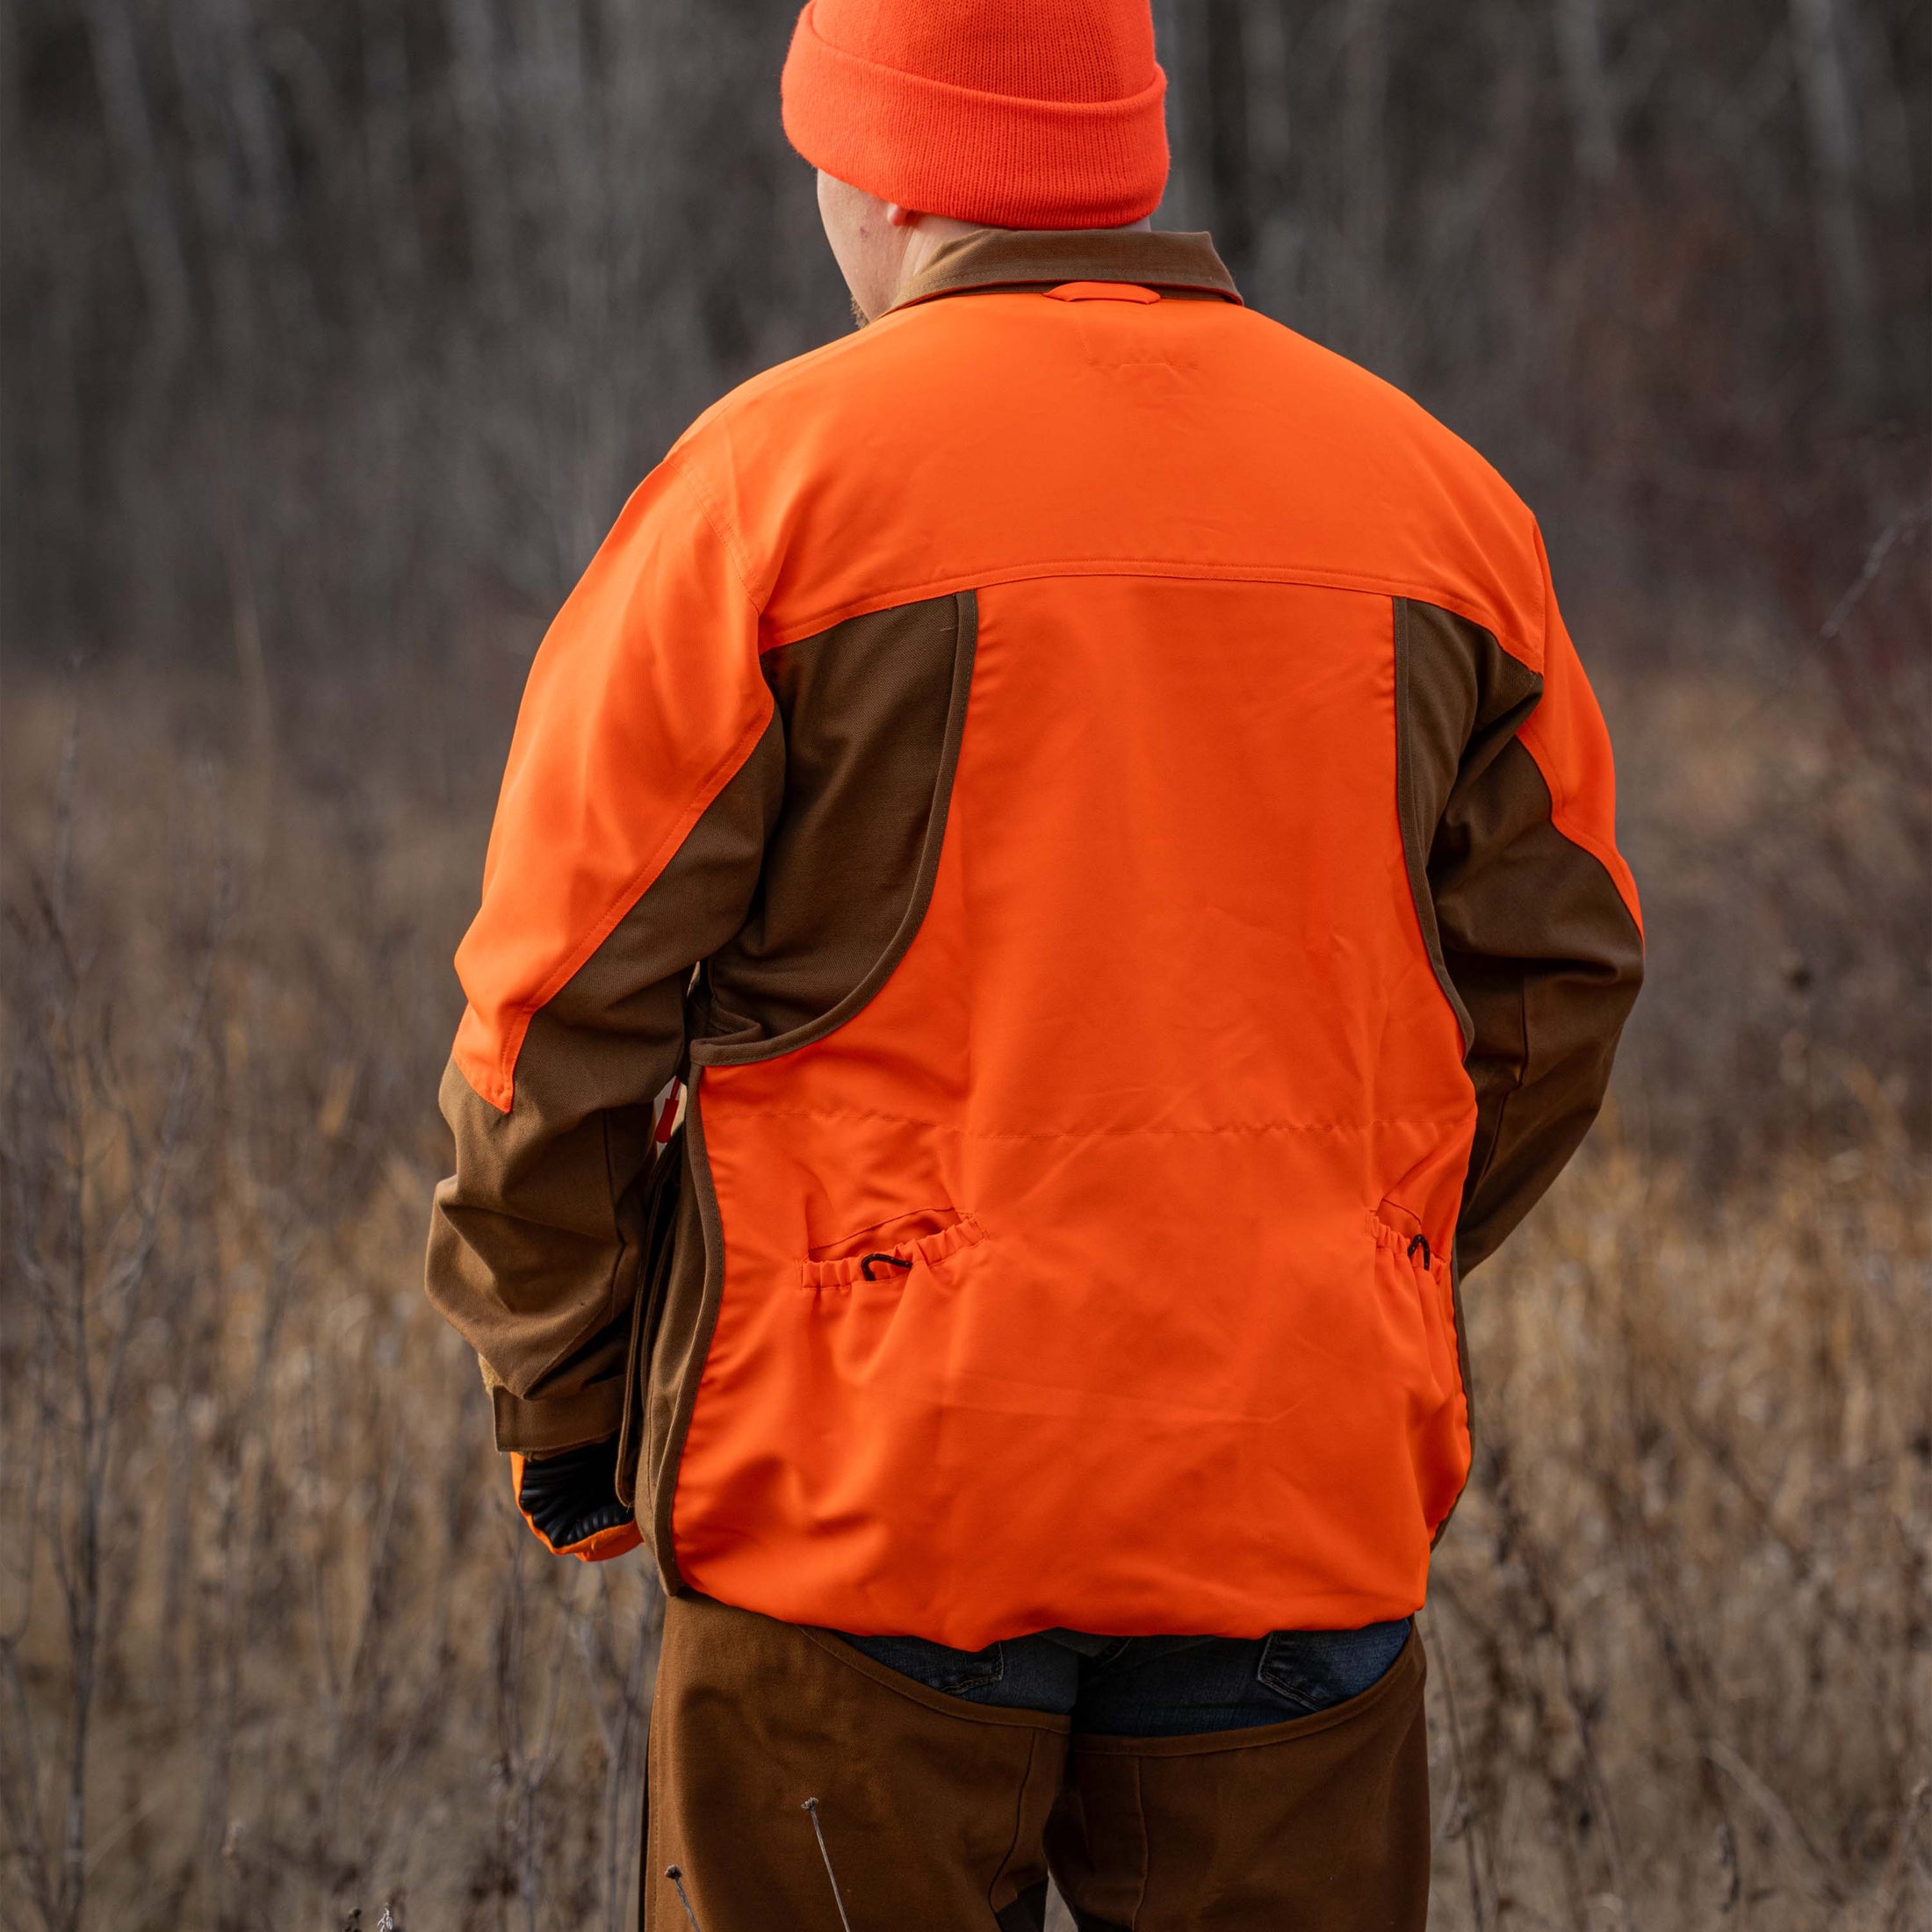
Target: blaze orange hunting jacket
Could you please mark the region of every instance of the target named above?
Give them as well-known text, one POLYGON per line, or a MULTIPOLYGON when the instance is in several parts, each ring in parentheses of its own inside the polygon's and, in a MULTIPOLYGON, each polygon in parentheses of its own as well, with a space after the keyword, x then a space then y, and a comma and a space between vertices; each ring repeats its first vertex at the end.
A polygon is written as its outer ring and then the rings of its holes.
POLYGON ((1394 388, 1244 306, 1205 236, 985 233, 952 244, 878 323, 748 383, 703 416, 636 493, 540 648, 510 752, 477 917, 457 958, 468 1003, 442 1093, 458 1164, 436 1200, 429 1288, 483 1358, 501 1447, 543 1452, 624 1432, 623 1475, 667 1582, 781 1618, 971 1647, 1041 1628, 1238 1635, 1395 1618, 1423 1602, 1430 1543, 1464 1483, 1471 1450, 1458 1286, 1550 1182, 1593 1120, 1642 966, 1636 892, 1614 842, 1611 750, 1526 509, 1481 458, 1394 388), (652 1103, 681 1071, 688 1085, 681 1132, 655 1162, 652 1103))

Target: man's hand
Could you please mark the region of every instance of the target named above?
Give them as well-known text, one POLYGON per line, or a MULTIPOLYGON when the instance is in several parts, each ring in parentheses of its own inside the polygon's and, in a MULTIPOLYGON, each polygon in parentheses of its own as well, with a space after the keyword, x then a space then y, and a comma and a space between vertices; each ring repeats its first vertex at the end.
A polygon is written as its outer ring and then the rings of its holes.
POLYGON ((599 1561, 622 1555, 640 1546, 642 1539, 632 1511, 616 1497, 615 1484, 618 1439, 615 1438, 540 1458, 511 1454, 513 1488, 520 1511, 547 1550, 588 1561, 599 1561))

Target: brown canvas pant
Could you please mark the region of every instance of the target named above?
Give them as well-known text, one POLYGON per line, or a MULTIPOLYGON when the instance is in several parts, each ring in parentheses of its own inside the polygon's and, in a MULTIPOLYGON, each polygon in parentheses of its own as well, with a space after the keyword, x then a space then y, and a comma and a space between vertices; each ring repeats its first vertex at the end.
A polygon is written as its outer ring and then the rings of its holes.
POLYGON ((1139 1739, 1071 1735, 1065 1718, 962 1702, 904 1677, 831 1636, 687 1595, 668 1603, 651 1730, 641 1922, 646 1932, 690 1932, 691 1922, 666 1869, 677 1866, 700 1932, 842 1932, 826 1856, 854 1932, 1038 1932, 1050 1871, 1085 1932, 1419 1932, 1426 1921, 1430 1844, 1422 1646, 1415 1634, 1381 1681, 1346 1704, 1290 1723, 1192 1737, 1139 1739))

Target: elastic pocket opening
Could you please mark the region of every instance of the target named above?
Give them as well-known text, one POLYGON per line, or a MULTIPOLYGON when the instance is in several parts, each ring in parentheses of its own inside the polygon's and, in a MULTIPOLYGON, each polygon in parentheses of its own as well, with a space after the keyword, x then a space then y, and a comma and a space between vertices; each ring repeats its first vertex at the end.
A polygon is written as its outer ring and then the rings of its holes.
POLYGON ((1385 1199, 1367 1219, 1368 1229, 1380 1244, 1390 1249, 1420 1272, 1440 1284, 1449 1280, 1449 1258, 1446 1249, 1432 1244, 1415 1213, 1390 1199, 1385 1199))
POLYGON ((1374 1212, 1366 1217, 1369 1233, 1405 1267, 1415 1288, 1431 1373, 1439 1399, 1445 1402, 1460 1387, 1460 1373, 1454 1342, 1450 1257, 1431 1244, 1417 1216, 1395 1201, 1386 1199, 1374 1212))
POLYGON ((895 1239, 884 1238, 912 1217, 898 1217, 835 1245, 856 1251, 822 1258, 808 1258, 801 1263, 800 1287, 806 1291, 849 1291, 854 1287, 900 1286, 919 1265, 930 1267, 955 1253, 978 1244, 986 1236, 974 1216, 962 1213, 951 1223, 923 1234, 903 1232, 895 1239))

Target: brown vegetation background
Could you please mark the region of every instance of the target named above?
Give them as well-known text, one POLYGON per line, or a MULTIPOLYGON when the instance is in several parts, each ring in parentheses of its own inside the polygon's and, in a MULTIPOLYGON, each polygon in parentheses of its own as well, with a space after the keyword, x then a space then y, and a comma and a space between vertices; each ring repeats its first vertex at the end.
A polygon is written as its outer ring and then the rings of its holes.
MULTIPOLYGON (((520 679, 544 622, 633 483, 694 412, 738 378, 848 325, 775 102, 789 0, 0 0, 0 615, 5 632, 0 856, 0 1926, 60 1931, 623 1928, 635 1893, 637 1777, 659 1606, 641 1564, 557 1565, 515 1524, 472 1366, 420 1295, 427 1194, 448 1158, 432 1096, 459 1001, 447 960, 470 910, 520 679)), ((1901 1932, 1932 1921, 1932 1280, 1928 310, 1932 15, 1908 0, 1164 0, 1176 173, 1160 225, 1210 227, 1253 302, 1397 380, 1485 451, 1535 507, 1620 750, 1623 837, 1646 895, 1653 966, 1604 1120, 1570 1175, 1470 1291, 1480 1455, 1474 1484, 1438 1554, 1429 1610, 1439 1923, 1450 1928, 1901 1932)))

